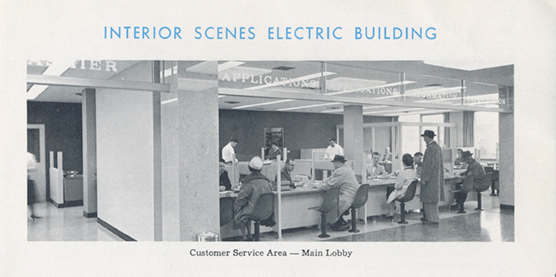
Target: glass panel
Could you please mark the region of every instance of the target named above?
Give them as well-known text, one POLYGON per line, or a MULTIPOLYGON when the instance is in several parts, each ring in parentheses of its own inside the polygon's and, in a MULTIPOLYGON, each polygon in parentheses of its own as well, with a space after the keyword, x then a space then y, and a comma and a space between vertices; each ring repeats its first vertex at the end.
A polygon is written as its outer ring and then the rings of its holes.
POLYGON ((498 142, 498 113, 484 112, 476 112, 474 116, 474 134, 475 146, 480 152, 480 159, 496 159, 496 150, 498 142))

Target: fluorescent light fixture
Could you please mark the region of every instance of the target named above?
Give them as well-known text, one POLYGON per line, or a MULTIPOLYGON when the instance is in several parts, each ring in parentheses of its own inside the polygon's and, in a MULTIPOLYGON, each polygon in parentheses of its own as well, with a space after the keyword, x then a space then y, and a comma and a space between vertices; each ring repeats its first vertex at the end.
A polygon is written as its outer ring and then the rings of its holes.
POLYGON ((335 110, 329 110, 321 111, 321 113, 337 113, 342 112, 343 114, 343 109, 339 109, 335 110))
POLYGON ((425 114, 434 114, 447 112, 451 112, 454 110, 427 110, 423 111, 413 112, 408 113, 402 112, 390 113, 386 113, 382 115, 384 116, 391 116, 402 115, 406 115, 425 114))
POLYGON ((218 98, 222 98, 226 97, 226 95, 218 95, 218 98))
MULTIPOLYGON (((56 76, 60 76, 70 68, 71 66, 75 64, 75 61, 65 61, 61 60, 63 61, 58 61, 52 62, 48 68, 44 71, 42 75, 56 76)), ((50 86, 42 85, 33 85, 29 90, 26 95, 28 100, 33 100, 35 99, 46 90, 50 86)))
POLYGON ((231 108, 233 109, 242 109, 255 107, 269 105, 283 103, 294 101, 296 101, 292 99, 283 99, 285 100, 280 100, 268 102, 253 104, 241 106, 231 108))
POLYGON ((498 67, 507 65, 512 64, 511 62, 499 61, 468 61, 470 60, 461 61, 433 60, 425 61, 426 64, 439 66, 470 71, 475 70, 489 68, 498 67))
POLYGON ((327 72, 320 73, 316 73, 292 79, 289 79, 285 81, 281 82, 270 83, 268 84, 257 86, 246 88, 246 90, 256 90, 270 87, 274 87, 302 81, 331 75, 335 74, 337 73, 325 71, 327 72))
POLYGON ((380 106, 375 106, 363 107, 363 110, 377 109, 380 108, 390 107, 391 106, 382 105, 378 105, 380 106))
POLYGON ((341 102, 332 102, 330 103, 318 104, 302 106, 294 107, 287 108, 277 109, 277 111, 285 111, 301 109, 306 109, 310 108, 326 106, 342 104, 341 102))
POLYGON ((405 108, 401 109, 385 110, 366 112, 364 112, 363 115, 378 114, 387 114, 395 112, 415 111, 418 110, 423 110, 426 108, 405 108))
POLYGON ((239 66, 245 63, 245 62, 228 61, 218 65, 218 72, 219 72, 235 67, 239 66))
MULTIPOLYGON (((395 83, 390 83, 379 85, 367 87, 353 89, 336 92, 330 93, 326 93, 326 95, 335 95, 351 93, 359 91, 363 91, 371 89, 381 88, 385 87, 398 86, 402 84, 402 82, 393 82, 395 83)), ((415 81, 404 81, 403 84, 408 84, 415 83, 415 81)), ((380 97, 383 98, 385 97, 380 97)))
POLYGON ((162 101, 161 103, 162 105, 167 104, 174 102, 177 102, 178 98, 177 100, 177 96, 176 98, 172 98, 167 100, 162 101))

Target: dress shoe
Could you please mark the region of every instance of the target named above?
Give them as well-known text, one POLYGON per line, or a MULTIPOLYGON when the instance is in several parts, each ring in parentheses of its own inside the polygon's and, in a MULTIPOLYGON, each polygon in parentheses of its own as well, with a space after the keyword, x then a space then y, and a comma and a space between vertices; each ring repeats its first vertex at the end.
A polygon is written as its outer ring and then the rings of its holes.
POLYGON ((346 224, 342 224, 335 229, 331 229, 334 231, 345 231, 349 229, 350 229, 350 228, 349 224, 345 223, 346 224))
POLYGON ((384 218, 388 219, 392 220, 390 219, 394 219, 394 215, 388 215, 384 216, 384 218))
POLYGON ((459 204, 457 203, 450 205, 450 210, 459 210, 459 204))
POLYGON ((464 214, 467 212, 463 210, 460 210, 456 213, 460 214, 464 214))

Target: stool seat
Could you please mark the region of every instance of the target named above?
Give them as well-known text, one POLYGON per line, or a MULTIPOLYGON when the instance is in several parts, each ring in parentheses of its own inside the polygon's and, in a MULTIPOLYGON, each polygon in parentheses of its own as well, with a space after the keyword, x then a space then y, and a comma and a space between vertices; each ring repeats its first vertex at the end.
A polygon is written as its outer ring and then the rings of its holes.
POLYGON ((358 189, 355 196, 354 201, 350 207, 351 212, 352 224, 352 228, 348 231, 350 232, 354 232, 356 233, 360 231, 356 229, 356 209, 357 209, 363 206, 367 202, 368 198, 368 196, 369 184, 362 184, 358 189))
POLYGON ((401 218, 399 222, 397 223, 402 224, 408 224, 408 223, 405 219, 405 203, 411 201, 415 196, 417 184, 419 183, 419 180, 415 180, 411 182, 411 183, 408 187, 404 196, 400 199, 395 200, 400 202, 401 218))
POLYGON ((249 217, 250 219, 254 221, 255 230, 254 235, 254 241, 260 241, 260 222, 264 220, 268 219, 273 215, 274 209, 274 193, 262 193, 259 197, 254 207, 252 212, 249 217))
POLYGON ((317 236, 320 238, 325 238, 330 237, 326 232, 326 214, 338 208, 339 200, 339 187, 328 189, 325 194, 325 199, 320 207, 312 207, 307 209, 311 210, 315 210, 321 213, 321 235, 317 236))

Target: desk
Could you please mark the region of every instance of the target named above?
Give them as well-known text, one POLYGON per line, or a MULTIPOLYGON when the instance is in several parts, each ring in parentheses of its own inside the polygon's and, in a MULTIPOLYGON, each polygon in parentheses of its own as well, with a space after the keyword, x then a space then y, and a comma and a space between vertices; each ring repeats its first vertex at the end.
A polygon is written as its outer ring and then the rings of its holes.
MULTIPOLYGON (((281 226, 282 230, 287 229, 312 226, 320 224, 320 213, 313 210, 308 210, 309 207, 321 206, 326 192, 305 186, 287 191, 281 191, 281 212, 278 208, 278 192, 274 191, 274 205, 275 219, 277 223, 273 228, 261 226, 261 232, 279 231, 277 226, 281 226), (280 224, 277 224, 280 219, 280 224)), ((374 179, 369 181, 369 194, 367 202, 357 213, 358 218, 365 219, 370 216, 378 216, 389 212, 386 195, 386 187, 390 186, 393 187, 397 179, 391 178, 389 179, 374 179)), ((446 201, 439 202, 439 206, 444 206, 453 202, 453 193, 449 193, 455 186, 455 182, 456 178, 452 177, 445 178, 445 193, 446 201)), ((232 229, 233 223, 231 222, 221 228, 221 238, 225 238, 241 236, 241 231, 232 229)), ((421 187, 418 185, 415 198, 411 201, 406 203, 406 209, 410 210, 415 209, 421 209, 422 205, 418 196, 421 187)), ((237 197, 237 193, 233 192, 221 192, 219 197, 237 197)), ((338 218, 338 214, 333 212, 327 216, 328 223, 338 218)))

